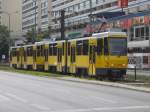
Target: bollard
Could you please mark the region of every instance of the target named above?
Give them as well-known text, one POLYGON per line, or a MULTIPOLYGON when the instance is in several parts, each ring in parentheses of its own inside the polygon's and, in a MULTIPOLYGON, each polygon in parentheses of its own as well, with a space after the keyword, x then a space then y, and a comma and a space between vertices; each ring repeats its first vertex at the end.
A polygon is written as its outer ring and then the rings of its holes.
POLYGON ((136 81, 137 77, 136 74, 137 76, 136 71, 136 64, 134 68, 135 75, 135 79, 136 81))

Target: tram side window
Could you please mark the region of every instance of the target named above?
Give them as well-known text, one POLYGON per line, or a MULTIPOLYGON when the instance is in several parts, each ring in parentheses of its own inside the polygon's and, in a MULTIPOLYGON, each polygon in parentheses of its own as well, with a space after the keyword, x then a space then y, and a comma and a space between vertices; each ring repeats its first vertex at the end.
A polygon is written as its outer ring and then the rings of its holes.
POLYGON ((27 56, 32 56, 33 51, 32 47, 28 47, 30 48, 27 48, 27 56))
POLYGON ((104 38, 104 54, 107 55, 108 55, 108 39, 106 38, 104 38))
POLYGON ((83 42, 81 41, 77 41, 77 55, 82 55, 82 50, 83 42))
POLYGON ((62 48, 57 48, 58 52, 58 62, 61 62, 62 60, 62 48))
POLYGON ((53 56, 56 56, 57 54, 57 48, 56 44, 54 44, 53 49, 53 56))
POLYGON ((67 48, 68 52, 69 57, 70 55, 70 41, 68 44, 68 50, 67 48))
POLYGON ((42 45, 38 46, 37 47, 37 56, 43 56, 44 54, 44 46, 42 45))
POLYGON ((33 60, 36 61, 36 58, 37 50, 33 50, 33 60))
POLYGON ((88 40, 83 40, 83 55, 88 55, 88 49, 89 51, 88 47, 89 49, 88 44, 89 44, 88 40))
POLYGON ((41 50, 40 46, 37 46, 37 56, 40 56, 40 50, 41 50))
POLYGON ((40 55, 41 56, 43 56, 43 50, 44 52, 43 47, 41 44, 40 55))
POLYGON ((10 61, 12 61, 12 50, 10 53, 10 61))
POLYGON ((17 61, 19 61, 19 55, 20 55, 19 51, 16 52, 17 56, 17 61))
POLYGON ((52 56, 52 53, 53 47, 51 43, 49 46, 49 56, 52 56))
POLYGON ((26 63, 26 58, 27 54, 25 48, 24 50, 24 60, 26 63))
POLYGON ((63 42, 62 47, 62 55, 64 55, 65 48, 65 44, 63 42))
POLYGON ((103 39, 98 39, 97 42, 97 53, 98 55, 102 55, 103 53, 103 39))
POLYGON ((13 57, 17 56, 17 52, 16 49, 14 50, 12 50, 12 55, 13 57))
POLYGON ((29 49, 27 47, 27 56, 29 56, 29 49))

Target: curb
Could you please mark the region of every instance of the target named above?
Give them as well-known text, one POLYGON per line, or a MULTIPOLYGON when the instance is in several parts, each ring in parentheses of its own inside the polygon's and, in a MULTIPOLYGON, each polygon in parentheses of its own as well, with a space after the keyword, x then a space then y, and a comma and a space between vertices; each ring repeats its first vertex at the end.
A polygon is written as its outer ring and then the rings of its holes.
POLYGON ((55 78, 55 79, 68 81, 81 83, 92 84, 98 85, 109 86, 113 87, 126 89, 138 91, 143 92, 150 93, 150 88, 140 87, 133 86, 124 84, 116 83, 108 82, 100 81, 96 81, 83 79, 75 78, 66 77, 62 77, 60 78, 59 77, 55 78))

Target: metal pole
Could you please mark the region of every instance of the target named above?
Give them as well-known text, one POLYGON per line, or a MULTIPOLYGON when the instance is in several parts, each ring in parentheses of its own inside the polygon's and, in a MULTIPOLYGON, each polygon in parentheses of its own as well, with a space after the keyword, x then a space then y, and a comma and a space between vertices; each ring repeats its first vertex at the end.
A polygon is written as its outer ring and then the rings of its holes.
POLYGON ((48 35, 49 37, 47 38, 51 39, 51 26, 49 24, 48 29, 48 35))
POLYGON ((8 14, 9 20, 9 34, 10 32, 10 14, 8 14))
POLYGON ((34 30, 34 36, 32 40, 32 42, 33 44, 36 40, 36 0, 33 0, 35 7, 35 16, 34 20, 35 18, 34 30))
POLYGON ((65 11, 63 10, 61 10, 61 40, 65 40, 65 22, 64 24, 65 20, 65 11))
POLYGON ((35 31, 34 34, 35 32, 34 43, 36 40, 36 0, 35 3, 35 31))
POLYGON ((91 18, 92 14, 92 10, 93 12, 92 7, 92 0, 90 0, 90 25, 92 22, 92 16, 91 18))
POLYGON ((136 68, 136 64, 134 68, 135 74, 135 81, 137 79, 136 68))
POLYGON ((10 20, 11 22, 10 18, 11 20, 10 15, 8 12, 9 20, 9 42, 8 40, 9 48, 11 46, 10 41, 11 43, 10 38, 11 33, 10 35, 11 32, 10 26, 11 28, 10 20))
POLYGON ((68 54, 68 47, 67 49, 68 45, 68 42, 66 38, 66 40, 65 43, 66 41, 65 46, 65 50, 66 48, 65 53, 65 71, 64 71, 66 76, 67 72, 68 74, 68 67, 67 69, 68 63, 68 58, 67 60, 68 54))
MULTIPOLYGON (((90 0, 90 28, 92 28, 92 10, 93 12, 92 7, 92 0, 90 0)), ((90 36, 92 33, 93 32, 90 32, 90 36)))

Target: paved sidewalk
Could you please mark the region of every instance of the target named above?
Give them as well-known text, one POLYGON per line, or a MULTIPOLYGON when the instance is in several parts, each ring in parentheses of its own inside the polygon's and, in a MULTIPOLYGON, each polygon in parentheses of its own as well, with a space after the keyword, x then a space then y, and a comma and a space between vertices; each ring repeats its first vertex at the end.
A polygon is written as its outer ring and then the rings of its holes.
MULTIPOLYGON (((150 76, 150 70, 138 70, 136 71, 137 75, 139 75, 150 76)), ((133 70, 129 70, 128 69, 127 74, 132 75, 136 74, 135 73, 135 71, 133 70)))
POLYGON ((150 88, 142 87, 138 87, 130 85, 124 84, 119 83, 115 82, 99 81, 97 81, 85 79, 76 78, 70 77, 58 77, 57 79, 69 81, 75 82, 86 83, 91 84, 102 85, 115 87, 128 89, 133 90, 139 91, 146 92, 150 93, 150 88))

